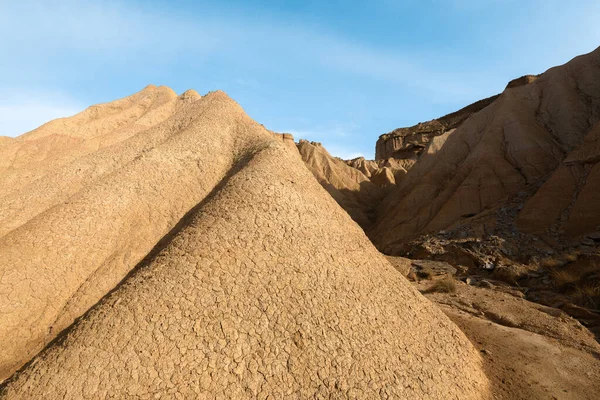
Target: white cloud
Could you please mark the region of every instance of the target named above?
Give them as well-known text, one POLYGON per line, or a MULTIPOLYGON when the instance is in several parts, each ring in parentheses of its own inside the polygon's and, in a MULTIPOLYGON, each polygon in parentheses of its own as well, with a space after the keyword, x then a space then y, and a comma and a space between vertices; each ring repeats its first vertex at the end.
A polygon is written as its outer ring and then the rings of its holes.
POLYGON ((85 107, 76 101, 61 94, 45 93, 42 94, 30 93, 26 95, 20 94, 15 94, 4 96, 0 103, 0 135, 15 137, 34 129, 53 119, 71 116, 83 110, 85 107))

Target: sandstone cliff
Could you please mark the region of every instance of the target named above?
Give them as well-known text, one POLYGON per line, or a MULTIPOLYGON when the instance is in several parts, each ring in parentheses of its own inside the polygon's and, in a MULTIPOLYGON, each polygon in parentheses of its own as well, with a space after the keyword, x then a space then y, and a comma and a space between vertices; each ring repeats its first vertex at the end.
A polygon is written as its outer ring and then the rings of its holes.
POLYGON ((499 97, 495 96, 474 103, 456 112, 447 115, 443 117, 426 122, 420 123, 412 127, 404 128, 399 128, 389 133, 380 136, 376 144, 376 151, 375 160, 381 160, 391 158, 411 160, 416 160, 433 138, 458 127, 473 114, 480 111, 489 105, 499 97))
POLYGON ((454 130, 437 129, 417 162, 399 184, 398 191, 388 198, 378 214, 378 221, 370 235, 381 249, 392 253, 408 239, 424 233, 451 230, 467 235, 483 236, 497 234, 526 246, 536 239, 520 236, 520 231, 540 234, 551 248, 558 249, 572 240, 600 230, 600 213, 598 191, 600 179, 598 151, 600 108, 600 49, 578 58, 565 65, 551 69, 529 84, 509 88, 492 102, 484 101, 486 107, 473 114, 454 130))

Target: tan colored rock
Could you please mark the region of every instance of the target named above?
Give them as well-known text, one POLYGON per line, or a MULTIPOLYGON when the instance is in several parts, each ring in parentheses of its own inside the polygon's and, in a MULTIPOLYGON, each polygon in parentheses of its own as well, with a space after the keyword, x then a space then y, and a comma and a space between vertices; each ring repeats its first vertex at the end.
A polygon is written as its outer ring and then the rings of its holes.
POLYGON ((393 158, 392 157, 385 160, 381 160, 377 163, 379 163, 380 168, 387 168, 391 169, 395 179, 396 184, 406 175, 408 171, 414 164, 417 160, 405 160, 393 158))
POLYGON ((378 163, 372 160, 367 160, 363 157, 359 157, 354 159, 346 161, 347 164, 352 167, 357 169, 363 173, 366 177, 371 178, 372 174, 376 172, 379 168, 378 163))
POLYGON ((411 272, 411 268, 412 262, 410 259, 402 257, 390 256, 386 256, 386 258, 391 265, 399 272, 404 276, 406 277, 411 272))
POLYGON ((45 175, 50 167, 65 165, 84 155, 127 139, 133 135, 158 124, 171 116, 174 110, 195 98, 178 99, 177 95, 169 88, 150 85, 135 95, 110 103, 93 106, 73 117, 54 120, 11 141, 8 146, 3 146, 0 162, 0 197, 12 191, 18 191, 45 175))
POLYGON ((274 133, 275 137, 281 140, 285 146, 297 151, 296 144, 294 141, 294 138, 292 134, 282 133, 283 134, 278 133, 274 133))
POLYGON ((392 158, 407 160, 417 160, 429 143, 433 138, 458 127, 472 115, 480 111, 489 105, 499 97, 494 96, 474 103, 456 112, 447 115, 443 117, 426 122, 420 123, 414 126, 406 128, 399 128, 389 133, 380 136, 376 144, 376 161, 392 158))
MULTIPOLYGON (((218 98, 225 96, 217 92, 197 104, 193 101, 182 105, 174 118, 121 142, 81 157, 66 165, 49 160, 45 176, 23 190, 4 197, 1 214, 13 229, 0 238, 0 273, 4 278, 0 283, 0 293, 7 296, 1 304, 0 338, 4 338, 4 350, 0 355, 0 372, 4 376, 28 359, 115 286, 156 244, 182 217, 214 188, 234 162, 236 142, 210 137, 211 129, 228 129, 233 115, 221 116, 218 98), (203 155, 207 152, 215 153, 214 159, 203 155), (38 251, 30 251, 33 244, 38 251)), ((22 150, 19 154, 26 158, 36 157, 22 150)), ((44 150, 44 154, 57 154, 55 149, 44 150)), ((118 136, 124 133, 122 128, 114 132, 118 136)), ((59 152, 68 153, 67 149, 60 147, 59 152)), ((91 122, 92 134, 97 124, 91 122)), ((112 114, 119 121, 120 115, 112 114)))
MULTIPOLYGON (((444 398, 479 399, 488 397, 488 382, 481 368, 481 358, 466 337, 430 302, 423 298, 372 246, 362 231, 319 185, 295 152, 246 115, 240 107, 220 91, 183 105, 160 123, 100 149, 71 155, 62 142, 42 148, 40 158, 31 147, 26 159, 17 160, 24 172, 30 162, 36 172, 44 162, 48 169, 38 180, 59 185, 78 176, 80 165, 99 165, 83 171, 78 186, 65 202, 61 193, 53 195, 54 204, 0 238, 0 336, 3 377, 24 364, 76 317, 81 318, 0 388, 2 398, 82 399, 112 397, 233 398, 444 398)), ((38 200, 30 196, 32 208, 38 200)))
POLYGON ((385 167, 380 169, 373 175, 371 179, 374 184, 382 188, 390 187, 396 184, 395 177, 393 170, 389 167, 385 167))
POLYGON ((509 82, 506 88, 507 89, 513 88, 526 85, 534 82, 537 80, 538 76, 534 75, 526 75, 519 78, 513 80, 509 82))
POLYGON ((134 161, 168 138, 178 121, 165 122, 201 97, 194 91, 188 91, 178 97, 170 88, 149 86, 139 93, 111 103, 93 106, 71 118, 52 121, 33 131, 14 139, 0 150, 0 164, 4 161, 4 169, 0 168, 0 202, 0 238, 42 213, 74 196, 92 182, 101 180, 120 168, 134 161), (165 127, 160 126, 164 121, 165 127))
POLYGON ((364 175, 373 181, 373 179, 383 179, 386 183, 386 187, 389 184, 395 185, 398 180, 402 179, 407 172, 417 160, 412 160, 392 158, 377 161, 369 160, 365 160, 363 156, 352 160, 346 160, 346 164, 361 171, 364 175), (394 179, 389 178, 389 171, 381 171, 385 168, 391 171, 394 179), (377 175, 381 175, 380 177, 376 178, 377 175))

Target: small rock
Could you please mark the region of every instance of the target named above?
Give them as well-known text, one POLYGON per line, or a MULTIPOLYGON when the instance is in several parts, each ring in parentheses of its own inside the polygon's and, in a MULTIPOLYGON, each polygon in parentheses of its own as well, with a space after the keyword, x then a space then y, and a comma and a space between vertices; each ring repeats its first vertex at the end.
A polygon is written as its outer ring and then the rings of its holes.
POLYGON ((425 273, 431 275, 431 277, 452 276, 456 275, 457 270, 448 263, 439 261, 425 260, 411 260, 413 270, 417 275, 425 273))
POLYGON ((592 239, 586 238, 582 240, 581 243, 584 246, 595 246, 595 241, 592 239))
POLYGON ((479 287, 489 289, 493 289, 495 286, 490 282, 486 280, 481 280, 478 284, 479 287))
POLYGON ((481 349, 481 351, 480 352, 485 355, 488 356, 492 355, 491 351, 490 351, 486 349, 481 349))
POLYGON ((471 285, 471 286, 475 285, 477 281, 475 281, 477 280, 471 277, 467 277, 465 281, 468 284, 466 285, 471 285))
POLYGON ((488 261, 484 264, 483 269, 488 270, 494 270, 495 268, 495 267, 494 263, 488 261))

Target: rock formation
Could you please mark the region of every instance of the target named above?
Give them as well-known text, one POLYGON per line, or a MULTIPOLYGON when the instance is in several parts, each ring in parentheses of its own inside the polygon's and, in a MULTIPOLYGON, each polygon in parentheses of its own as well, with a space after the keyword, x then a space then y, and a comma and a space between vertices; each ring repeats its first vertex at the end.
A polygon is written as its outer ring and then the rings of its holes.
POLYGON ((506 88, 508 89, 525 85, 532 83, 536 80, 537 80, 538 76, 536 75, 526 75, 519 78, 513 80, 509 82, 506 88))
MULTIPOLYGON (((91 108, 74 117, 49 123, 0 147, 1 173, 0 296, 0 374, 3 379, 23 367, 0 387, 2 398, 82 399, 111 397, 168 398, 441 398, 480 399, 488 396, 488 382, 481 368, 481 356, 457 327, 408 283, 371 244, 362 231, 316 181, 285 137, 277 137, 249 118, 238 105, 220 91, 201 97, 191 91, 179 97, 167 88, 150 87, 130 98, 91 108)), ((323 178, 335 186, 338 166, 357 179, 347 185, 371 183, 341 161, 323 178)), ((302 145, 299 152, 312 151, 322 171, 330 165, 316 146, 302 145)))
POLYGON ((407 160, 416 160, 431 141, 437 136, 439 136, 458 127, 473 114, 482 110, 496 100, 499 96, 494 96, 474 103, 458 111, 437 119, 422 123, 406 128, 399 128, 389 133, 380 136, 376 144, 376 153, 375 157, 376 161, 391 158, 407 160))
POLYGON ((359 157, 354 159, 345 161, 347 164, 352 167, 357 169, 363 173, 366 177, 370 178, 379 168, 378 162, 371 160, 367 160, 363 157, 359 157))
POLYGON ((403 177, 416 161, 412 159, 399 159, 391 157, 389 158, 376 161, 372 160, 367 160, 363 157, 359 157, 351 160, 345 160, 346 164, 361 171, 364 175, 371 179, 377 174, 380 173, 383 168, 388 168, 393 176, 394 177, 393 181, 398 181, 403 177))
MULTIPOLYGON (((419 159, 398 185, 398 190, 387 198, 378 213, 378 221, 369 234, 380 249, 393 254, 409 239, 422 234, 446 230, 479 236, 498 234, 506 239, 526 245, 531 244, 518 235, 520 231, 539 234, 555 249, 570 240, 600 230, 599 164, 600 112, 600 50, 578 57, 565 65, 551 69, 531 83, 507 89, 484 108, 470 106, 472 110, 479 109, 467 119, 457 118, 461 125, 446 125, 435 131, 419 159)), ((399 151, 395 145, 390 151, 399 151)))
POLYGON ((490 398, 490 385, 497 398, 541 398, 550 394, 586 397, 597 392, 599 347, 592 334, 600 335, 600 319, 594 309, 600 302, 600 49, 537 76, 530 75, 511 81, 504 92, 436 120, 393 131, 378 139, 376 160, 333 158, 320 144, 272 132, 252 120, 222 91, 201 96, 192 90, 179 96, 169 88, 150 86, 133 96, 87 109, 74 117, 56 120, 17 138, 0 138, 0 368, 0 398, 172 398, 490 398), (459 329, 403 277, 407 276, 480 346, 486 363, 459 329), (509 371, 513 357, 537 363, 509 371), (522 382, 504 382, 519 373, 533 376, 522 382), (380 254, 355 222, 366 230, 380 254), (493 363, 490 348, 501 357, 493 363), (575 295, 583 298, 578 305, 571 303, 575 295))

